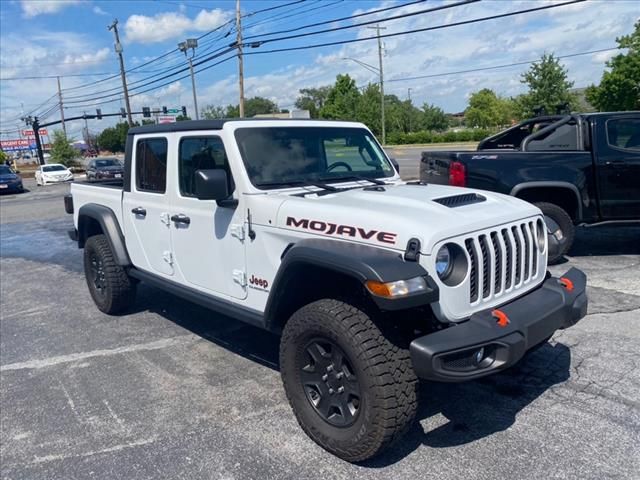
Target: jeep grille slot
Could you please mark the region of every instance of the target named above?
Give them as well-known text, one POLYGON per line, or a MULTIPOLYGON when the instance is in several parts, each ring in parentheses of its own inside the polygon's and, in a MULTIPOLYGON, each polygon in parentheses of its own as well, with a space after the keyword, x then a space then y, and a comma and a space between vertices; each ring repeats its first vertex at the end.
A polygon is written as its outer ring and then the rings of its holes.
POLYGON ((473 237, 464 239, 464 245, 470 260, 469 275, 469 300, 472 305, 491 301, 493 298, 520 288, 539 276, 539 263, 536 236, 536 223, 531 221, 514 223, 507 227, 480 233, 473 237))

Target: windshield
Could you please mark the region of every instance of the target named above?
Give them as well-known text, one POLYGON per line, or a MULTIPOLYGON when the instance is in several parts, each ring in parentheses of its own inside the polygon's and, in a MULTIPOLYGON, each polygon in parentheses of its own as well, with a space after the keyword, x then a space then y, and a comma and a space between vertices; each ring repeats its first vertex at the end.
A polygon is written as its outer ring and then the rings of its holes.
POLYGON ((43 172, 64 171, 67 168, 62 165, 49 165, 47 166, 43 166, 42 169, 43 172))
POLYGON ((338 181, 345 179, 353 180, 354 175, 365 179, 370 178, 392 177, 395 173, 384 153, 368 130, 360 128, 328 127, 260 127, 236 129, 235 135, 245 167, 253 185, 262 188, 276 188, 292 184, 300 185, 322 182, 338 181))
POLYGON ((4 165, 0 165, 0 175, 4 175, 13 174, 13 172, 8 166, 4 165))
POLYGON ((121 164, 115 159, 104 159, 102 160, 96 160, 95 163, 96 167, 104 167, 117 166, 121 166, 121 164))

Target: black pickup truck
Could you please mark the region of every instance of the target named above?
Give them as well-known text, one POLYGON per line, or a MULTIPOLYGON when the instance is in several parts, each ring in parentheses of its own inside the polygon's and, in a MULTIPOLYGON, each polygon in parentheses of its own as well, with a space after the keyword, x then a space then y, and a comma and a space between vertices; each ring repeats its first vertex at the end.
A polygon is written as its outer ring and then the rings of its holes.
POLYGON ((546 116, 529 119, 484 140, 472 152, 436 151, 422 151, 420 167, 421 182, 476 188, 512 195, 533 203, 544 212, 549 234, 549 262, 558 262, 573 244, 576 225, 626 224, 640 221, 640 112, 621 112, 546 116))

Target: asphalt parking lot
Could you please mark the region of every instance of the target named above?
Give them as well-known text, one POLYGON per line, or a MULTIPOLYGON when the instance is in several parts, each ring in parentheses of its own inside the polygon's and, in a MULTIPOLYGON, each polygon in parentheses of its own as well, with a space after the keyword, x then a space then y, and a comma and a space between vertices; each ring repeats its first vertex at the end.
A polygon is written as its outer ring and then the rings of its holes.
MULTIPOLYGON (((27 180, 28 193, 0 197, 0 475, 2 479, 291 479, 403 479, 408 478, 469 479, 639 479, 640 466, 640 228, 581 229, 567 263, 551 268, 556 274, 576 265, 588 274, 590 304, 588 316, 573 328, 557 333, 550 342, 510 370, 479 381, 457 385, 424 383, 418 419, 409 434, 384 456, 363 465, 353 466, 330 455, 309 440, 298 426, 283 394, 277 364, 278 339, 257 329, 207 311, 156 289, 142 285, 133 312, 116 318, 102 314, 93 306, 82 273, 82 254, 66 236, 73 220, 63 212, 62 199, 68 184, 36 188, 27 180)), ((407 168, 411 168, 410 153, 405 152, 407 168)))

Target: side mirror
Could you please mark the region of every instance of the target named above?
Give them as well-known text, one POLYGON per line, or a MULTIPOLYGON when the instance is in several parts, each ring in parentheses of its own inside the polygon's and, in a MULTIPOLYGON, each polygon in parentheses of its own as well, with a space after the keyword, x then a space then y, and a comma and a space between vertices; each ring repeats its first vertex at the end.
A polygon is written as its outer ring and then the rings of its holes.
POLYGON ((221 169, 204 169, 202 170, 197 170, 195 174, 195 179, 196 195, 199 200, 216 200, 217 204, 222 207, 235 207, 238 201, 230 197, 228 177, 226 171, 221 169))
POLYGON ((389 159, 391 163, 398 173, 400 172, 400 168, 399 164, 395 158, 389 158, 389 159))

